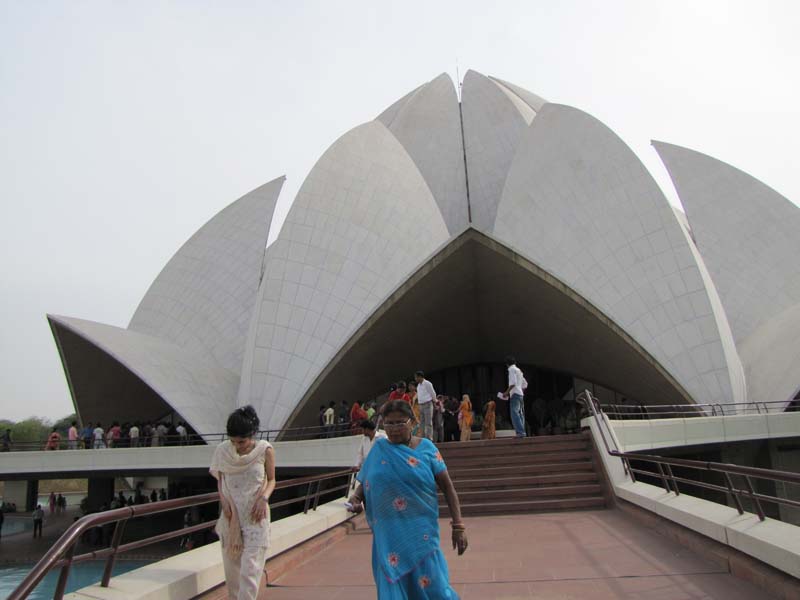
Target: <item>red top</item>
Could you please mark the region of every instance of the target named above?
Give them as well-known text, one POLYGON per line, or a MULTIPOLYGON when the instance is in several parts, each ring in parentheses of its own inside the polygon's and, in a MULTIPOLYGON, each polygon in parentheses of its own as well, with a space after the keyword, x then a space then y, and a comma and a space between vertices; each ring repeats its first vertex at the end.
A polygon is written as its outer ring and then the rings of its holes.
POLYGON ((411 400, 410 396, 406 393, 401 394, 396 390, 389 393, 388 401, 401 400, 411 404, 411 400))

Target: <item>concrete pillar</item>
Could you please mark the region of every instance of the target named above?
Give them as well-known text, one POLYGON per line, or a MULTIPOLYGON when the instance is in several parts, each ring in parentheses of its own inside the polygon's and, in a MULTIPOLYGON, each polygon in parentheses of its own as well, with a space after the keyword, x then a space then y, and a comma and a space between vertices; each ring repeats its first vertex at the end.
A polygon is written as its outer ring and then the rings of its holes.
POLYGON ((24 481, 6 481, 3 501, 7 503, 15 503, 19 512, 31 512, 36 506, 38 495, 38 490, 39 484, 38 480, 24 481))
POLYGON ((114 477, 107 477, 105 478, 90 478, 88 481, 88 510, 91 512, 99 511, 103 504, 109 505, 114 496, 114 477))

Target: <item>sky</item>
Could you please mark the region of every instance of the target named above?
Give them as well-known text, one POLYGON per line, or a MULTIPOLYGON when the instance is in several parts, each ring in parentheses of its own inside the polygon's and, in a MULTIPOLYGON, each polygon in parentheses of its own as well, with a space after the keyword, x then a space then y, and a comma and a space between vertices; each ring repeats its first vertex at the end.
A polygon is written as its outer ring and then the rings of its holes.
POLYGON ((675 205, 679 200, 649 140, 662 140, 702 151, 750 173, 796 203, 800 198, 800 78, 795 74, 800 63, 800 4, 793 2, 494 1, 236 2, 44 1, 0 0, 0 418, 21 419, 34 414, 55 419, 72 412, 72 402, 45 314, 52 312, 125 327, 152 281, 182 243, 223 207, 272 178, 287 175, 269 238, 273 240, 303 180, 321 154, 344 132, 369 120, 412 89, 446 71, 455 81, 469 69, 508 80, 551 101, 576 106, 603 121, 634 150, 675 205))

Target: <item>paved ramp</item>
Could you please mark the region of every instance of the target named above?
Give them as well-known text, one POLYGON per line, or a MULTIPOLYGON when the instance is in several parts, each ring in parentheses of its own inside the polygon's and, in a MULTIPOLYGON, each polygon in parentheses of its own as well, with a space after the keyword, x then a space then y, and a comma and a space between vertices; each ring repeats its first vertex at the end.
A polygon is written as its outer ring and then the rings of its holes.
MULTIPOLYGON (((445 545, 445 553, 450 566, 452 583, 463 600, 512 599, 606 600, 621 598, 654 600, 715 599, 730 600, 765 599, 770 596, 749 583, 734 577, 706 558, 636 523, 617 510, 589 511, 476 517, 466 518, 471 548, 461 557, 445 545)), ((263 590, 261 597, 267 600, 359 600, 376 598, 371 569, 371 533, 362 527, 272 583, 276 586, 263 590)), ((448 532, 448 523, 441 520, 442 532, 448 532)), ((208 596, 225 597, 217 591, 208 596)))

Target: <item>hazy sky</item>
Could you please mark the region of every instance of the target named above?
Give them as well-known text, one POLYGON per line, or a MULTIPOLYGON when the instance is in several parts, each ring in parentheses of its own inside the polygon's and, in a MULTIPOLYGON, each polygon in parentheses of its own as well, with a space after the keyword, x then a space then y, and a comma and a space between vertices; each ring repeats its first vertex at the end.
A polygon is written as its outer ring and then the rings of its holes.
POLYGON ((675 193, 649 140, 663 140, 703 151, 749 172, 797 203, 800 198, 800 78, 799 4, 795 2, 588 2, 545 1, 307 2, 0 1, 0 189, 2 241, 0 311, 0 417, 19 419, 33 414, 57 418, 73 410, 64 375, 45 317, 46 312, 79 317, 125 327, 152 280, 182 243, 221 208, 257 186, 283 174, 287 176, 271 238, 314 161, 345 131, 372 118, 407 92, 442 72, 471 69, 506 79, 553 101, 580 107, 603 121, 631 146, 675 203, 675 193))

